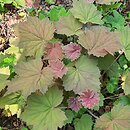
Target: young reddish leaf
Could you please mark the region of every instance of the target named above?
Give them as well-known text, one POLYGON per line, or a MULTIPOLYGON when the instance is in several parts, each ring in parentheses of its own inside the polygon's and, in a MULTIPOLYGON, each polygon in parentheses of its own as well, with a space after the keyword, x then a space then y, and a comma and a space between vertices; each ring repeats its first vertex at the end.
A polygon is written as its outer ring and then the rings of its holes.
POLYGON ((71 15, 65 17, 61 17, 59 21, 55 23, 55 26, 58 34, 64 34, 68 36, 75 35, 73 34, 78 34, 79 33, 81 28, 82 28, 82 24, 71 15))
POLYGON ((63 77, 63 85, 66 91, 70 91, 73 90, 74 92, 79 94, 80 93, 86 90, 87 89, 94 90, 95 92, 99 91, 100 87, 100 83, 99 79, 100 75, 100 72, 97 66, 97 62, 93 59, 90 59, 86 56, 84 55, 80 57, 75 63, 76 64, 72 64, 68 65, 68 70, 67 74, 63 77))
POLYGON ((68 107, 75 111, 79 111, 79 110, 82 106, 79 100, 77 99, 79 98, 71 97, 68 99, 68 107))
POLYGON ((103 24, 102 19, 101 21, 102 16, 100 11, 98 11, 96 6, 93 4, 88 2, 88 0, 73 0, 73 7, 74 8, 70 9, 70 11, 75 18, 79 19, 79 21, 85 24, 90 22, 91 23, 99 24, 103 24))
POLYGON ((113 53, 118 51, 122 48, 119 40, 118 35, 115 34, 117 33, 111 32, 105 27, 95 26, 97 27, 92 27, 81 34, 79 36, 79 42, 84 48, 88 50, 88 54, 90 55, 93 54, 95 56, 99 57, 103 57, 109 53, 113 55, 113 53))
POLYGON ((36 56, 41 57, 43 54, 44 48, 45 50, 46 45, 48 42, 48 41, 52 39, 54 34, 55 29, 53 25, 49 20, 49 19, 40 20, 36 17, 30 17, 26 20, 28 21, 22 22, 20 23, 15 26, 15 34, 19 39, 18 47, 19 45, 19 47, 24 49, 24 52, 26 56, 36 56))
POLYGON ((63 57, 62 50, 62 43, 56 43, 52 44, 54 43, 49 43, 47 46, 46 50, 47 54, 46 52, 46 58, 49 60, 56 60, 60 59, 60 61, 63 57))
POLYGON ((39 6, 40 0, 35 0, 33 4, 34 8, 38 8, 39 6))
POLYGON ((57 130, 59 126, 60 128, 64 125, 64 121, 67 120, 66 115, 65 117, 65 112, 63 111, 58 107, 61 103, 63 99, 63 94, 61 90, 60 90, 56 87, 51 87, 44 95, 40 95, 34 94, 30 95, 27 100, 27 106, 21 117, 28 125, 33 125, 33 126, 32 130, 57 130))
POLYGON ((57 79, 58 77, 60 78, 64 77, 62 76, 66 74, 68 70, 64 65, 62 61, 58 60, 50 60, 49 62, 49 66, 57 79))
POLYGON ((50 69, 49 67, 46 67, 42 69, 43 65, 42 61, 40 59, 36 59, 28 62, 24 62, 17 64, 15 68, 15 73, 16 71, 17 75, 8 85, 8 93, 14 92, 20 90, 21 90, 23 95, 26 97, 32 93, 33 92, 34 92, 39 89, 40 91, 41 89, 41 92, 45 93, 47 91, 48 87, 52 85, 53 81, 53 74, 50 69))
POLYGON ((73 61, 77 59, 77 57, 78 59, 81 53, 81 49, 80 45, 79 45, 75 43, 71 43, 63 47, 64 52, 67 58, 71 59, 71 61, 73 61))
POLYGON ((106 130, 129 130, 130 126, 130 106, 126 106, 116 105, 118 106, 114 106, 112 110, 111 111, 111 112, 104 114, 99 118, 97 119, 96 123, 96 127, 97 129, 106 130))
POLYGON ((80 94, 79 100, 83 106, 91 109, 92 108, 98 104, 99 102, 99 96, 96 92, 89 90, 87 90, 83 92, 80 94))

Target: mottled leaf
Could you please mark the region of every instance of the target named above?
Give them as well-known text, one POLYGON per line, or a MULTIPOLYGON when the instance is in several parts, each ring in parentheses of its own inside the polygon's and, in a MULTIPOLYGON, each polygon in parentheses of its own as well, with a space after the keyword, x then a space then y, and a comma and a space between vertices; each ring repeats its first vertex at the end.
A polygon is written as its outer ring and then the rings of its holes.
POLYGON ((68 36, 75 35, 73 34, 78 34, 79 33, 81 28, 82 28, 82 24, 71 15, 65 17, 61 17, 59 21, 55 23, 55 26, 58 34, 64 34, 68 36))
POLYGON ((8 89, 8 93, 13 92, 20 90, 22 90, 23 95, 27 97, 27 96, 31 94, 31 92, 34 92, 39 89, 44 93, 47 91, 48 87, 52 84, 53 80, 53 75, 49 67, 42 68, 43 66, 43 64, 41 60, 39 59, 35 59, 37 60, 33 60, 28 62, 23 62, 16 65, 15 70, 17 74, 17 76, 7 85, 9 86, 8 89))
POLYGON ((97 119, 96 123, 96 127, 97 129, 106 130, 129 130, 130 126, 130 106, 126 106, 116 105, 118 106, 114 106, 112 110, 111 111, 111 112, 103 114, 100 118, 97 119))
POLYGON ((99 80, 100 74, 99 70, 97 66, 97 62, 95 60, 91 59, 90 59, 86 56, 81 56, 75 63, 73 66, 68 66, 68 70, 67 74, 63 77, 63 86, 64 86, 66 91, 68 91, 72 90, 76 93, 79 93, 85 91, 86 89, 90 89, 96 91, 98 91, 100 88, 100 84, 99 80))
POLYGON ((95 26, 97 27, 92 27, 89 29, 85 31, 81 34, 79 36, 79 42, 84 48, 88 50, 88 53, 89 55, 93 54, 95 56, 99 57, 103 57, 108 54, 109 54, 109 53, 113 55, 113 53, 119 51, 121 48, 120 42, 118 37, 119 36, 115 34, 117 33, 111 32, 105 27, 95 26))
POLYGON ((58 105, 60 105, 63 99, 62 92, 62 91, 55 87, 53 87, 49 89, 45 95, 41 95, 41 96, 34 94, 30 95, 27 101, 27 107, 26 107, 24 112, 21 117, 24 121, 26 121, 28 125, 33 125, 33 130, 57 130, 57 127, 62 127, 64 125, 64 121, 67 119, 64 112, 59 108, 58 109, 58 105))
POLYGON ((46 46, 47 42, 53 38, 53 36, 55 29, 53 25, 49 20, 49 19, 40 20, 36 17, 30 17, 26 20, 28 21, 22 22, 20 23, 15 26, 15 35, 18 37, 19 41, 18 45, 20 48, 24 48, 25 51, 24 52, 26 56, 42 56, 43 54, 43 52, 46 46))
POLYGON ((88 2, 86 1, 88 0, 78 0, 80 1, 76 0, 73 0, 73 7, 74 8, 70 9, 70 11, 74 17, 80 20, 80 22, 81 22, 85 24, 89 22, 92 23, 97 24, 101 24, 103 23, 101 19, 102 17, 101 12, 98 11, 95 5, 88 2))

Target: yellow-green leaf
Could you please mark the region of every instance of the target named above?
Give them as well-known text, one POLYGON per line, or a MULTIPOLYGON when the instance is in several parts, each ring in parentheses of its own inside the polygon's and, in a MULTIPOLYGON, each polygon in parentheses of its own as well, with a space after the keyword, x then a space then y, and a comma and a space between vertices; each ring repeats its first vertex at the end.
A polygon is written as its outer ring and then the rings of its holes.
POLYGON ((123 83, 122 84, 122 89, 124 89, 124 93, 127 95, 130 94, 130 72, 129 72, 123 76, 122 79, 123 83))
POLYGON ((79 21, 85 24, 89 22, 92 23, 99 24, 103 24, 102 19, 101 21, 102 16, 100 11, 98 11, 95 5, 91 3, 88 3, 87 0, 78 0, 80 1, 76 0, 73 0, 73 7, 74 8, 70 9, 70 11, 75 18, 79 19, 79 21))
POLYGON ((55 23, 56 29, 58 34, 64 34, 68 36, 75 35, 73 34, 78 34, 79 33, 81 28, 82 28, 82 24, 76 19, 71 15, 65 17, 61 17, 59 21, 55 23))

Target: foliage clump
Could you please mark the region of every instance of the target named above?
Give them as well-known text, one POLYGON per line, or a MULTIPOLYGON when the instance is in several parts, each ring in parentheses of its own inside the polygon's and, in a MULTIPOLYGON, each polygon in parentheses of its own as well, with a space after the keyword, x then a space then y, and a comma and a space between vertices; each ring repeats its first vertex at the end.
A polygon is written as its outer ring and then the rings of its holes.
POLYGON ((3 35, 1 30, 0 35, 1 35, 0 42, 0 66, 0 89, 1 93, 0 102, 0 108, 4 109, 3 113, 7 116, 14 113, 20 115, 21 120, 27 123, 28 127, 33 130, 55 130, 67 126, 72 127, 76 130, 129 130, 130 128, 130 95, 130 29, 129 24, 130 16, 130 12, 123 13, 126 4, 124 1, 116 0, 73 0, 72 5, 68 8, 57 5, 57 1, 53 0, 46 0, 49 6, 54 6, 47 11, 40 8, 43 1, 37 0, 34 2, 31 0, 19 0, 21 1, 13 0, 10 3, 8 0, 0 2, 1 17, 0 18, 1 22, 0 26, 3 30, 5 26, 4 19, 11 10, 4 5, 9 5, 14 8, 17 8, 19 18, 10 24, 7 22, 10 29, 10 35, 8 35, 8 47, 4 47, 7 42, 7 36, 5 32, 3 35), (15 112, 10 108, 16 106, 15 112))

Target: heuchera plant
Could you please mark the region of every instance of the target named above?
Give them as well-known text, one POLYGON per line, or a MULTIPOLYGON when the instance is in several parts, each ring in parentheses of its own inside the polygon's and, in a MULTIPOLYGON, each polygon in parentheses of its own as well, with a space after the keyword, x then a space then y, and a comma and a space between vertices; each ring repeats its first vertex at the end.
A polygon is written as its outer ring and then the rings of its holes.
MULTIPOLYGON (((73 0, 72 7, 67 11, 67 15, 63 16, 59 15, 57 20, 46 17, 41 20, 36 16, 27 16, 24 21, 18 23, 13 26, 15 36, 15 40, 11 42, 11 47, 1 54, 0 59, 0 90, 4 89, 7 85, 7 91, 4 96, 0 98, 0 107, 3 108, 7 105, 17 104, 22 111, 20 117, 21 120, 26 122, 28 126, 34 130, 55 130, 73 122, 75 130, 130 130, 130 106, 128 103, 122 104, 123 97, 130 95, 130 74, 129 70, 130 52, 130 27, 123 19, 119 25, 115 21, 110 22, 110 17, 104 15, 103 10, 99 10, 101 6, 110 6, 112 2, 118 2, 121 0, 73 0), (110 99, 114 97, 113 103, 111 106, 111 110, 104 106, 103 102, 109 106, 106 99, 110 99), (17 56, 13 59, 13 52, 17 56), (10 61, 8 60, 10 53, 11 55, 10 61), (115 97, 119 97, 119 99, 115 101, 115 97)), ((32 0, 25 0, 28 7, 33 6, 32 0)), ((120 14, 113 10, 113 20, 117 15, 122 19, 120 14)), ((54 0, 50 0, 51 4, 53 4, 54 0)))

